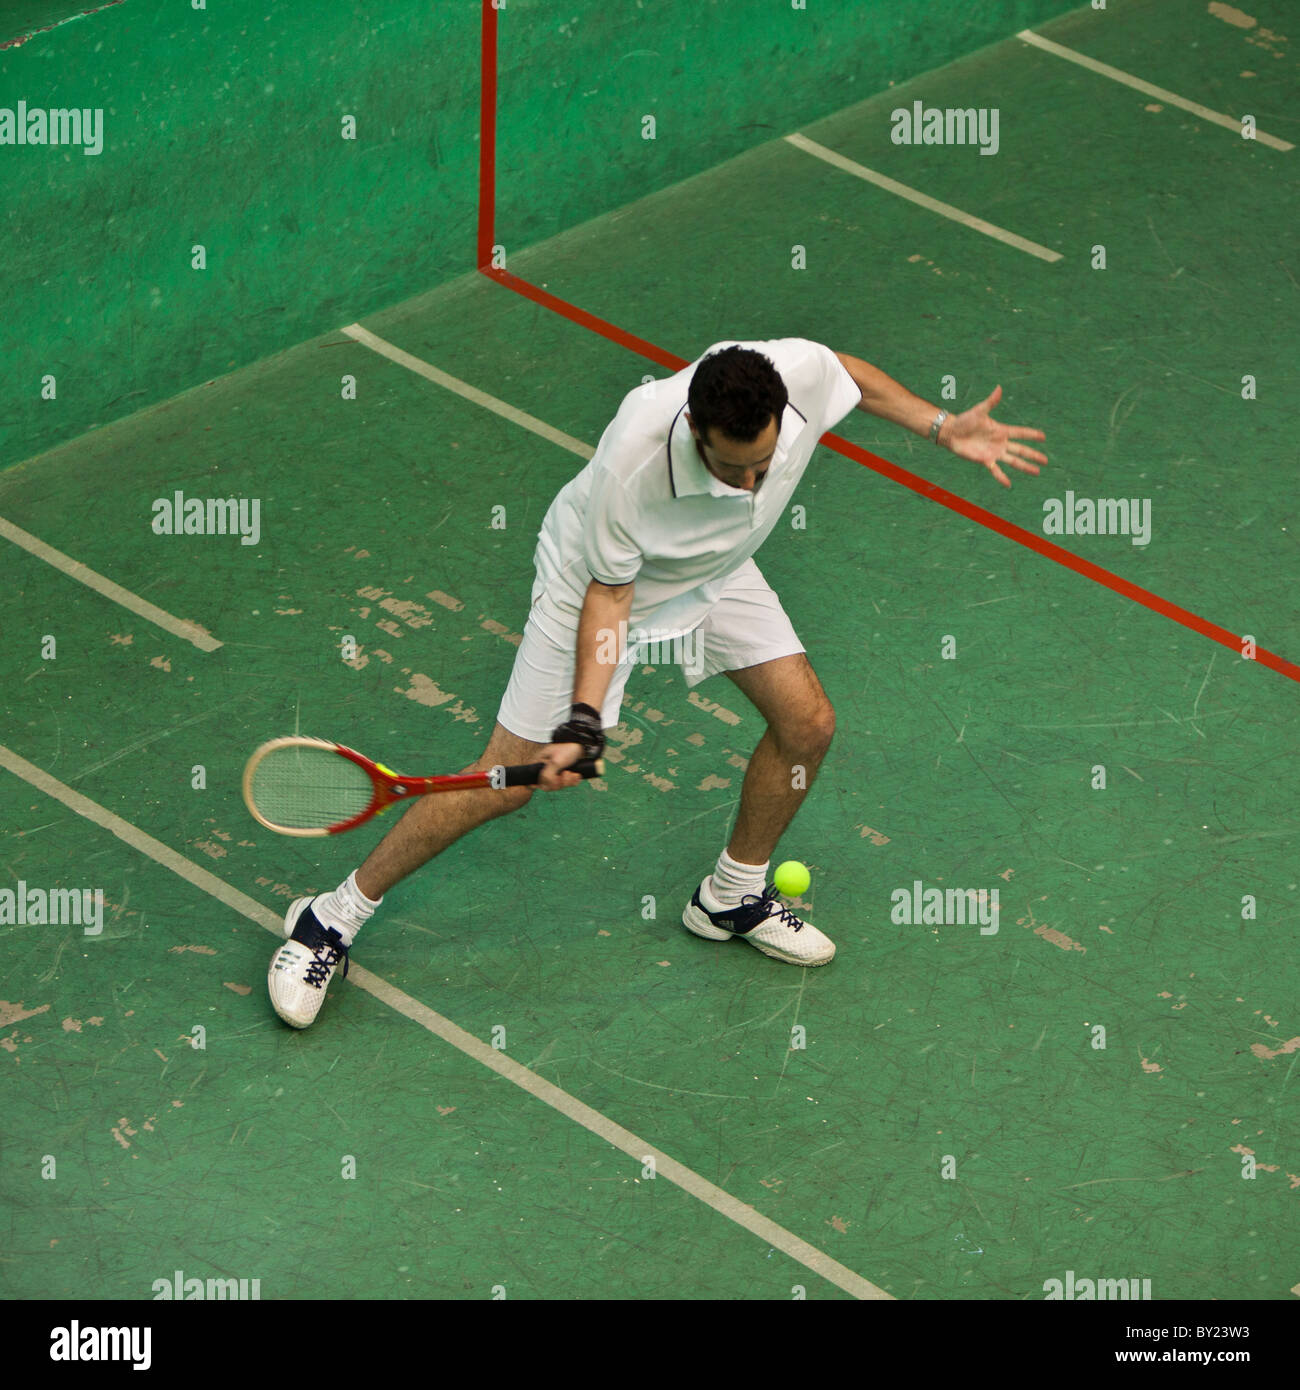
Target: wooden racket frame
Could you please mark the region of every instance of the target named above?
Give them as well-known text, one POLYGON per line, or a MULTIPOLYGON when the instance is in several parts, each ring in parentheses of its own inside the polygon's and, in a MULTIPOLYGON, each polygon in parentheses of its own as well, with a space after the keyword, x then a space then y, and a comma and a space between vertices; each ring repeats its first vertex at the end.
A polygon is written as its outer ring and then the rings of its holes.
MULTIPOLYGON (((243 798, 250 813, 261 825, 277 833, 297 837, 321 837, 345 832, 384 812, 392 805, 419 796, 453 791, 483 789, 501 790, 511 786, 536 785, 544 764, 538 763, 510 766, 497 765, 484 771, 429 777, 405 777, 349 747, 333 741, 296 735, 272 739, 258 747, 250 757, 243 772, 242 785, 243 798), (316 748, 348 758, 368 774, 372 784, 372 798, 364 810, 345 821, 329 827, 291 828, 269 821, 258 809, 251 794, 254 771, 268 754, 287 747, 316 748)), ((581 759, 569 769, 588 779, 604 776, 604 759, 581 759)))

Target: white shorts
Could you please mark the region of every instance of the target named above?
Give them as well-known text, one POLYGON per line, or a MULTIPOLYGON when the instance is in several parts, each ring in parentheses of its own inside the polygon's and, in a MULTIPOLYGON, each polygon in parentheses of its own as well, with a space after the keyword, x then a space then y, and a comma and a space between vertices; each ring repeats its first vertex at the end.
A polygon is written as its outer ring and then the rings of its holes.
MULTIPOLYGON (((672 642, 643 648, 634 661, 621 661, 615 669, 602 708, 602 724, 608 728, 618 725, 625 684, 636 665, 680 664, 688 688, 714 675, 805 652, 778 598, 752 562, 730 579, 722 594, 697 629, 672 642)), ((550 742, 552 731, 567 719, 572 705, 575 665, 575 646, 563 647, 544 634, 529 617, 497 719, 511 733, 542 745, 550 742)))

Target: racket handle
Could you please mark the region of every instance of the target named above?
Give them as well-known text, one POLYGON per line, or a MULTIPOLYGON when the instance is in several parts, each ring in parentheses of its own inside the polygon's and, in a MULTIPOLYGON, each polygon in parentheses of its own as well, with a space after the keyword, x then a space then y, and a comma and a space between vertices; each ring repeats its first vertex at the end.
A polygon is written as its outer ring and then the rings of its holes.
MULTIPOLYGON (((541 762, 530 764, 504 767, 504 786, 537 785, 544 766, 541 762)), ((587 779, 604 776, 604 759, 581 759, 564 771, 572 771, 587 779)))

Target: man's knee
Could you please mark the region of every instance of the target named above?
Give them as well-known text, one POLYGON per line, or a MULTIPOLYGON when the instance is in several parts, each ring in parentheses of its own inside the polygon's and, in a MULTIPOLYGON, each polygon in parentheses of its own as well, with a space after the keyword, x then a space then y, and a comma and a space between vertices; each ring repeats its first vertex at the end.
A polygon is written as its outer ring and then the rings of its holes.
MULTIPOLYGON (((487 771, 496 766, 521 765, 537 761, 537 755, 543 746, 519 738, 498 725, 490 741, 472 768, 476 771, 487 771)), ((494 816, 504 815, 522 808, 531 800, 535 789, 530 786, 512 786, 491 791, 491 809, 494 816)))
POLYGON ((835 711, 829 700, 822 699, 772 732, 782 749, 796 762, 807 761, 817 762, 825 755, 833 738, 836 725, 835 711))
POLYGON ((526 786, 506 788, 493 793, 499 800, 500 809, 497 814, 506 814, 523 808, 531 799, 534 793, 534 788, 526 786))
MULTIPOLYGON (((522 808, 531 800, 535 789, 527 785, 488 789, 485 793, 490 799, 488 803, 492 817, 501 816, 522 808)), ((490 752, 486 752, 466 771, 479 772, 490 772, 495 766, 505 766, 494 757, 490 756, 490 752)))

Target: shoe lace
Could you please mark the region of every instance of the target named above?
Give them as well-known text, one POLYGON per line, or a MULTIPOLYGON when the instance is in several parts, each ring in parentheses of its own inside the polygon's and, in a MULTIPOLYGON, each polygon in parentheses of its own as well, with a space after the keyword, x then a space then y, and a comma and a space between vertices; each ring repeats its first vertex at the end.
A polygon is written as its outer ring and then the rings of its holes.
POLYGON ((769 886, 761 896, 751 894, 742 899, 742 903, 766 907, 769 918, 775 916, 779 923, 792 928, 797 932, 806 924, 779 899, 775 884, 769 886))
POLYGON ((327 939, 323 939, 312 948, 314 960, 306 969, 304 976, 305 983, 319 989, 327 984, 330 970, 342 959, 343 963, 343 976, 347 977, 349 965, 349 958, 346 946, 341 948, 341 937, 336 933, 331 933, 340 945, 336 945, 327 939))

